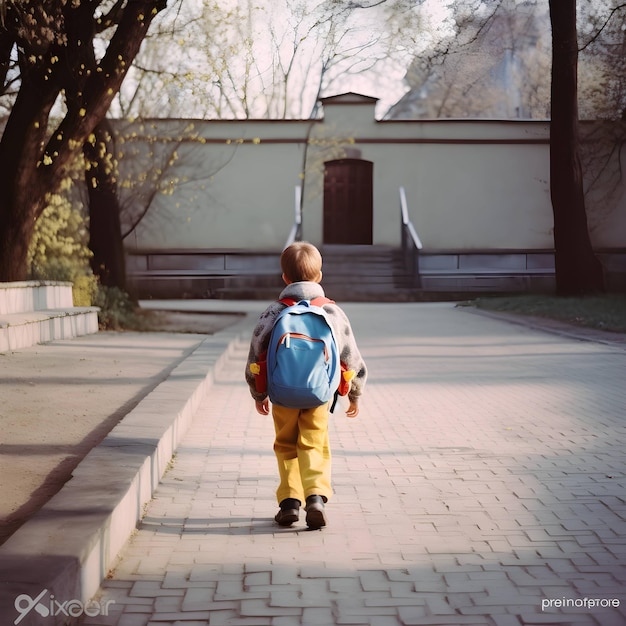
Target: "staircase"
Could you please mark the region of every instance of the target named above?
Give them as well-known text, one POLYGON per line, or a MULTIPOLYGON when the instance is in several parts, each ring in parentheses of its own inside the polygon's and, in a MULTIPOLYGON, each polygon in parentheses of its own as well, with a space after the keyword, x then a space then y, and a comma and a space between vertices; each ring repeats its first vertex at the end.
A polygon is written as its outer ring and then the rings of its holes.
MULTIPOLYGON (((338 301, 394 301, 415 299, 415 290, 411 288, 411 278, 404 268, 400 249, 389 246, 371 245, 324 245, 319 248, 323 258, 323 272, 322 285, 327 296, 338 301)), ((284 287, 278 270, 274 275, 243 275, 230 277, 222 288, 217 291, 217 297, 228 299, 274 300, 284 287)))
POLYGON ((0 352, 15 350, 59 339, 68 339, 97 332, 98 328, 97 307, 74 307, 72 297, 72 284, 67 283, 27 281, 24 282, 0 283, 0 352))
POLYGON ((328 296, 339 301, 398 301, 415 299, 416 290, 412 288, 410 275, 404 266, 401 249, 389 246, 377 245, 325 245, 320 248, 323 259, 323 275, 322 284, 328 296))

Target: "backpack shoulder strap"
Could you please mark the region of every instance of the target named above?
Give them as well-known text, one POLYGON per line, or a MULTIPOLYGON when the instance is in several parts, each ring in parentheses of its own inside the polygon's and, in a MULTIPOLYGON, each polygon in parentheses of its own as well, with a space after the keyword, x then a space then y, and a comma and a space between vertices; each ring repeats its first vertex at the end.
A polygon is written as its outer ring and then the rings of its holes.
POLYGON ((311 304, 315 306, 321 307, 325 304, 335 304, 335 301, 323 296, 322 296, 314 298, 315 299, 311 300, 311 304))
MULTIPOLYGON (((332 300, 323 296, 320 296, 309 301, 314 306, 322 307, 325 304, 335 304, 335 301, 332 300)), ((289 307, 290 306, 294 306, 298 302, 291 298, 283 298, 278 301, 284 304, 289 307)))
POLYGON ((277 301, 279 302, 286 305, 287 307, 292 306, 293 306, 298 303, 297 302, 296 300, 289 298, 283 298, 277 301))

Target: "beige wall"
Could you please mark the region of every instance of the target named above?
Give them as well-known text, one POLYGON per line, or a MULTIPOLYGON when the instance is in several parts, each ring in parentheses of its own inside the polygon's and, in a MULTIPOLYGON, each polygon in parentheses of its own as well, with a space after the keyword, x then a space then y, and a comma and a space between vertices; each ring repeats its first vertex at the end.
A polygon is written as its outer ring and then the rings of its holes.
MULTIPOLYGON (((375 121, 373 99, 348 95, 324 100, 324 121, 197 121, 181 146, 171 177, 185 181, 174 185, 172 195, 157 195, 145 219, 127 241, 127 246, 142 249, 164 248, 281 250, 293 223, 295 186, 303 184, 303 237, 317 244, 323 243, 323 162, 355 153, 374 163, 374 244, 400 245, 399 186, 405 187, 411 216, 426 250, 552 249, 552 213, 549 194, 549 125, 545 122, 443 121, 375 121)), ((598 248, 626 246, 626 199, 621 181, 609 195, 596 193, 595 205, 588 207, 593 243, 598 248)), ((151 121, 151 133, 161 137, 174 136, 175 122, 151 121)))
MULTIPOLYGON (((270 249, 280 247, 291 227, 294 211, 294 188, 300 181, 305 142, 304 125, 291 123, 201 122, 195 121, 193 130, 177 148, 178 158, 171 170, 170 177, 176 180, 172 194, 157 194, 146 216, 126 242, 127 246, 140 249, 181 248, 203 249, 212 248, 243 248, 270 249)), ((155 131, 162 136, 174 136, 176 143, 180 143, 180 134, 172 134, 167 121, 154 121, 155 131)), ((144 169, 151 166, 143 158, 136 157, 144 169)))

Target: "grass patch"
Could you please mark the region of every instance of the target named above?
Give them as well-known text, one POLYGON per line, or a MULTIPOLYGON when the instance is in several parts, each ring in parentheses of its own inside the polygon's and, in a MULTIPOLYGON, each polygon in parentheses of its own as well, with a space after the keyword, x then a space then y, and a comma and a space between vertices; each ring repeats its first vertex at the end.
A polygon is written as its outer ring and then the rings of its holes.
POLYGON ((489 297, 476 299, 467 303, 480 309, 522 315, 546 318, 584 327, 619 333, 626 333, 626 295, 620 294, 607 294, 607 295, 583 297, 562 297, 546 295, 518 295, 506 297, 489 297))

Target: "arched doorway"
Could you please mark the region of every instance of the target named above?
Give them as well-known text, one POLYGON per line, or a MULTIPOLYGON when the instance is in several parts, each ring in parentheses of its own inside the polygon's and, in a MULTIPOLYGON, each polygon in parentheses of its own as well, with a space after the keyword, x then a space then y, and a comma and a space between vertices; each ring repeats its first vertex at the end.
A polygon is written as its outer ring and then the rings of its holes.
POLYGON ((372 244, 373 238, 373 163, 354 157, 325 162, 324 179, 324 205, 323 238, 325 244, 372 244))

